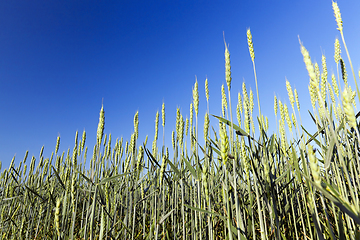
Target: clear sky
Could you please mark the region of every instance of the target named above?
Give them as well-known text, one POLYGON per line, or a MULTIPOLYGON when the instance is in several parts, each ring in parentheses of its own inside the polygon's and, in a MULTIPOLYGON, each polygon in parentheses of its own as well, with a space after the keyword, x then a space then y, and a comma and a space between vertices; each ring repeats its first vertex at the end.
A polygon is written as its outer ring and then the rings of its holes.
MULTIPOLYGON (((223 31, 231 53, 232 79, 232 100, 234 109, 243 80, 256 94, 252 65, 247 44, 246 31, 250 26, 253 38, 262 113, 269 117, 270 127, 276 129, 273 105, 274 94, 289 105, 285 84, 285 76, 299 93, 303 123, 314 130, 313 123, 309 121, 307 109, 311 109, 308 87, 309 78, 300 51, 298 35, 314 61, 321 63, 321 53, 327 57, 329 75, 337 70, 333 59, 335 38, 339 36, 330 0, 278 1, 174 1, 33 1, 0 1, 0 158, 3 168, 7 168, 12 158, 16 153, 16 165, 22 160, 26 151, 38 158, 41 147, 45 145, 44 156, 49 157, 54 150, 57 136, 61 135, 60 152, 73 148, 75 132, 86 130, 90 157, 96 138, 96 132, 102 100, 105 108, 105 133, 112 133, 113 143, 117 137, 129 140, 133 127, 133 115, 139 110, 139 143, 149 134, 149 149, 154 136, 154 122, 157 109, 160 113, 163 100, 166 107, 166 125, 165 136, 170 147, 171 131, 175 129, 176 108, 180 106, 183 117, 189 117, 189 106, 192 100, 192 90, 196 75, 199 83, 200 99, 199 130, 202 129, 206 105, 204 86, 206 75, 209 81, 210 101, 210 114, 219 115, 221 110, 221 85, 225 84, 224 69, 224 52, 223 31)), ((344 34, 356 73, 360 66, 360 49, 358 44, 360 37, 360 0, 338 1, 344 24, 344 34)), ((342 55, 346 61, 350 85, 354 83, 342 44, 342 55)), ((218 131, 218 121, 212 118, 211 124, 218 131)), ((256 103, 254 113, 258 112, 256 103)))

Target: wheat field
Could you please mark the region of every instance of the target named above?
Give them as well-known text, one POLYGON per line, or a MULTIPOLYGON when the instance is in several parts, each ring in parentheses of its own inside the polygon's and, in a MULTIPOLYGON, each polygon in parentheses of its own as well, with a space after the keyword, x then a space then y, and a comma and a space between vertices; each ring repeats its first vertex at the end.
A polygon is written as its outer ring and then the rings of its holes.
POLYGON ((1 171, 0 180, 0 235, 2 239, 228 239, 360 239, 360 206, 359 201, 360 185, 359 134, 357 116, 354 106, 360 98, 357 82, 360 77, 360 71, 356 76, 345 42, 342 19, 337 3, 333 2, 334 16, 341 39, 336 39, 334 45, 335 74, 328 75, 326 57, 322 55, 321 66, 311 60, 309 53, 299 37, 299 43, 304 62, 304 70, 309 72, 309 91, 313 108, 305 113, 310 115, 317 130, 310 133, 302 123, 297 91, 287 80, 288 103, 274 98, 274 112, 277 124, 275 133, 269 133, 268 117, 261 114, 255 63, 255 52, 250 29, 246 31, 250 56, 253 66, 256 92, 248 91, 244 82, 233 106, 231 95, 231 66, 229 49, 225 42, 225 74, 226 86, 222 85, 222 107, 220 116, 209 113, 209 100, 208 79, 203 83, 196 81, 192 89, 193 100, 190 104, 189 118, 184 118, 178 107, 171 146, 165 146, 165 102, 160 112, 155 113, 155 137, 148 143, 148 136, 143 143, 138 138, 139 112, 134 115, 134 130, 128 141, 122 138, 115 140, 104 132, 105 120, 104 105, 100 111, 95 146, 89 150, 86 144, 86 132, 75 134, 74 147, 66 152, 59 153, 60 135, 50 157, 44 156, 42 147, 39 156, 26 156, 16 165, 14 156, 9 167, 1 171), (199 111, 199 89, 206 94, 207 111, 201 115, 199 111), (343 57, 347 59, 351 72, 348 76, 343 57), (204 118, 204 126, 198 126, 199 117, 204 118), (258 106, 259 113, 253 113, 255 103, 258 106), (353 78, 356 90, 351 89, 353 78), (202 137, 205 144, 198 144, 202 137), (159 132, 163 134, 163 139, 159 139, 159 132))

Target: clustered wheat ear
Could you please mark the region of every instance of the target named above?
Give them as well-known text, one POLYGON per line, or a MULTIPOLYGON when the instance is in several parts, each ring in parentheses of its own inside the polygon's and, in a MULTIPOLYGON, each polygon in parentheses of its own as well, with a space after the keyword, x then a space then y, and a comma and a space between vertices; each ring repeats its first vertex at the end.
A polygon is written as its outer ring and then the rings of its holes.
POLYGON ((140 173, 142 169, 141 162, 143 158, 144 152, 143 147, 141 146, 139 146, 139 148, 137 160, 137 169, 139 173, 140 173))
POLYGON ((228 108, 228 107, 226 95, 224 86, 223 84, 221 88, 222 102, 222 113, 223 117, 226 117, 225 113, 225 109, 227 112, 228 108))
POLYGON ((205 194, 206 202, 209 203, 209 195, 208 178, 209 173, 208 171, 208 167, 205 163, 205 166, 203 166, 202 173, 202 182, 204 186, 204 190, 205 194))
POLYGON ((240 93, 238 93, 238 102, 236 110, 237 116, 237 120, 240 127, 241 127, 241 122, 242 106, 242 102, 240 93))
POLYGON ((224 124, 220 123, 219 126, 219 131, 221 142, 221 157, 223 161, 223 164, 226 170, 226 164, 228 160, 229 144, 228 138, 227 135, 226 126, 225 128, 224 124))
POLYGON ((292 106, 293 109, 294 107, 294 105, 295 101, 292 89, 290 84, 286 78, 286 86, 289 98, 289 100, 292 106))
POLYGON ((58 236, 62 235, 61 234, 60 229, 60 212, 61 200, 59 197, 56 201, 55 216, 54 220, 55 224, 55 226, 58 236))
POLYGON ((248 133, 250 133, 250 103, 245 83, 243 81, 242 87, 244 100, 243 103, 244 110, 244 114, 245 120, 244 118, 245 131, 248 133))
POLYGON ((278 109, 277 98, 275 94, 274 97, 274 111, 276 117, 277 115, 278 109))
POLYGON ((255 80, 256 87, 257 99, 258 103, 259 117, 261 117, 262 113, 261 115, 260 99, 259 95, 258 84, 255 65, 254 59, 255 59, 253 43, 252 39, 252 35, 250 29, 250 27, 247 31, 247 36, 248 46, 249 50, 253 65, 254 76, 255 80))
POLYGON ((204 125, 204 136, 205 142, 206 144, 208 140, 207 137, 208 139, 208 134, 209 130, 210 122, 209 114, 207 113, 205 114, 204 125))
POLYGON ((357 129, 357 125, 354 111, 353 107, 351 105, 351 100, 350 95, 347 89, 345 87, 343 94, 343 105, 344 111, 346 115, 347 121, 350 127, 357 129))
POLYGON ((138 139, 138 133, 139 135, 138 130, 139 121, 138 116, 139 112, 137 111, 135 115, 134 116, 134 127, 135 139, 138 139))
POLYGON ((337 37, 335 40, 334 47, 335 51, 334 52, 334 59, 336 64, 338 64, 340 60, 341 49, 340 48, 340 43, 337 37))
POLYGON ((250 27, 247 31, 247 36, 248 46, 250 54, 250 55, 253 62, 255 57, 254 52, 252 39, 252 35, 250 29, 250 27))
POLYGON ((301 52, 303 56, 304 61, 311 80, 311 84, 315 86, 316 88, 316 76, 314 67, 311 61, 310 56, 308 52, 304 46, 302 44, 299 37, 299 41, 301 46, 301 52))
POLYGON ((315 62, 314 65, 316 77, 316 79, 317 85, 320 81, 320 70, 319 66, 317 62, 315 62))
POLYGON ((189 118, 190 124, 190 130, 191 132, 193 121, 193 103, 190 103, 190 120, 189 118))
POLYGON ((313 150, 312 146, 309 146, 308 151, 309 162, 312 175, 315 183, 320 184, 321 182, 320 172, 320 168, 318 164, 318 161, 313 150))
POLYGON ((332 2, 332 5, 336 21, 338 28, 338 29, 341 33, 343 29, 343 24, 339 8, 337 2, 332 2))
POLYGON ((56 146, 55 151, 55 155, 57 155, 59 149, 60 141, 60 134, 57 138, 56 146))
POLYGON ((163 101, 162 108, 162 126, 165 127, 165 104, 163 101))
POLYGON ((100 113, 98 126, 97 133, 97 142, 99 146, 100 146, 102 139, 104 131, 105 119, 105 114, 103 106, 103 104, 100 111, 100 113))
POLYGON ((172 133, 172 146, 175 151, 176 143, 175 137, 175 133, 173 130, 172 133))
POLYGON ((180 121, 180 115, 181 117, 180 108, 177 108, 176 115, 176 128, 177 138, 179 138, 180 121))
POLYGON ((185 122, 182 115, 180 117, 180 142, 179 142, 181 150, 183 150, 184 136, 185 126, 185 122))
POLYGON ((322 66, 321 83, 321 93, 322 99, 326 100, 327 87, 326 89, 327 83, 327 73, 326 58, 323 54, 322 56, 322 66))
POLYGON ((152 147, 152 154, 155 155, 156 155, 157 150, 157 146, 158 132, 159 117, 159 113, 157 110, 155 121, 155 133, 153 142, 152 147))
POLYGON ((345 84, 345 86, 346 88, 348 84, 347 80, 348 78, 346 77, 348 77, 345 64, 342 58, 340 58, 340 64, 342 76, 343 80, 345 84))
MULTIPOLYGON (((42 158, 43 156, 44 147, 43 145, 40 151, 39 157, 42 158)), ((12 162, 11 166, 12 164, 13 166, 14 159, 13 157, 12 162)))
POLYGON ((290 117, 287 105, 285 104, 284 103, 284 108, 285 118, 290 132, 292 133, 292 126, 290 117))
POLYGON ((231 74, 230 57, 230 53, 229 52, 225 42, 225 77, 228 89, 230 92, 231 86, 231 79, 232 81, 231 74))
POLYGON ((163 179, 166 166, 166 156, 164 155, 162 159, 162 162, 160 170, 159 180, 159 184, 161 187, 163 183, 163 179))
POLYGON ((209 102, 209 93, 208 82, 208 78, 206 78, 205 83, 205 90, 207 102, 209 102))
POLYGON ((198 84, 197 79, 194 85, 193 92, 193 102, 195 111, 195 115, 198 116, 199 106, 199 97, 198 84))
POLYGON ((82 152, 84 150, 86 138, 86 133, 85 129, 84 129, 82 137, 81 146, 81 151, 79 152, 82 152))
POLYGON ((295 100, 296 102, 298 112, 300 112, 300 105, 298 97, 297 89, 294 89, 295 100))

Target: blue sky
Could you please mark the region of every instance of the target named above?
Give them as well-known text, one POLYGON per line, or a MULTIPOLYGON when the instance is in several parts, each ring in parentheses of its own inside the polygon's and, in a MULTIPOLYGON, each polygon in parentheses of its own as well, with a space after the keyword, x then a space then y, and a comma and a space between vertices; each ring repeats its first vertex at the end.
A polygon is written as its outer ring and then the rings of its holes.
MULTIPOLYGON (((196 75, 199 83, 200 101, 199 127, 201 136, 206 104, 204 85, 206 75, 209 81, 210 101, 210 114, 219 115, 221 110, 221 85, 225 84, 224 69, 224 52, 223 31, 231 53, 232 79, 232 100, 234 110, 237 96, 243 82, 256 93, 252 65, 247 46, 246 30, 250 27, 253 37, 257 73, 262 113, 269 117, 271 128, 276 129, 273 105, 274 93, 280 99, 288 103, 285 81, 285 76, 299 94, 304 126, 314 129, 306 111, 311 108, 308 90, 308 77, 300 51, 298 35, 314 61, 321 63, 321 53, 327 57, 329 75, 336 70, 333 55, 335 38, 340 36, 334 19, 331 1, 226 1, 158 1, 0 1, 0 159, 3 165, 2 169, 6 168, 15 154, 17 164, 22 160, 26 151, 38 158, 41 147, 45 145, 44 156, 49 157, 54 150, 57 136, 61 135, 60 152, 73 148, 76 129, 81 134, 85 128, 87 135, 87 145, 91 154, 95 141, 100 108, 103 100, 105 112, 105 133, 112 133, 113 142, 118 136, 128 140, 133 130, 133 116, 139 110, 139 142, 149 135, 149 148, 154 136, 154 122, 157 109, 160 111, 163 100, 166 107, 166 125, 165 136, 170 147, 171 131, 175 129, 176 108, 180 106, 183 117, 189 117, 189 106, 192 100, 192 90, 196 75)), ((360 37, 360 1, 338 1, 344 24, 344 33, 355 71, 358 72, 360 65, 360 49, 357 44, 360 37)), ((347 64, 350 85, 355 85, 347 64)), ((211 124, 218 130, 218 122, 211 118, 211 124)), ((342 55, 348 64, 343 47, 342 55)), ((257 113, 257 103, 253 112, 257 113)))

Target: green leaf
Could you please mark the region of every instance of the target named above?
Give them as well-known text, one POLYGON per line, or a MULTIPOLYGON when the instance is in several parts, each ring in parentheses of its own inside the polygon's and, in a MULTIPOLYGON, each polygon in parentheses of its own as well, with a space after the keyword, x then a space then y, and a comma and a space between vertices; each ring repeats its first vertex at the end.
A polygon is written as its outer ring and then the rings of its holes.
POLYGON ((175 211, 175 209, 173 209, 161 218, 158 224, 161 225, 166 219, 167 218, 171 215, 171 213, 175 211))
POLYGON ((226 124, 231 127, 232 126, 235 131, 236 129, 237 134, 243 136, 249 136, 249 134, 245 131, 235 124, 233 123, 232 125, 230 121, 218 116, 212 115, 212 116, 217 118, 222 122, 226 124))
POLYGON ((287 240, 287 239, 283 232, 280 232, 283 239, 283 240, 287 240))
POLYGON ((335 186, 335 187, 331 185, 325 181, 322 181, 322 187, 332 194, 333 196, 337 198, 341 198, 340 192, 337 186, 335 186))
POLYGON ((316 139, 316 137, 319 133, 320 132, 324 129, 325 128, 323 128, 318 131, 313 135, 311 135, 301 124, 302 129, 309 135, 311 139, 308 140, 306 144, 306 145, 309 144, 313 139, 317 144, 317 145, 321 147, 322 149, 322 146, 320 142, 316 139))
MULTIPOLYGON (((133 232, 132 231, 131 229, 127 227, 125 223, 120 219, 114 224, 118 224, 119 223, 122 227, 121 231, 120 231, 117 238, 115 239, 120 239, 119 237, 121 232, 122 232, 123 228, 124 229, 129 233, 133 232)), ((149 232, 148 234, 150 234, 149 232)))
POLYGON ((300 183, 301 181, 301 176, 299 167, 299 163, 298 159, 296 155, 296 152, 293 146, 291 146, 292 150, 292 157, 293 161, 292 159, 295 168, 297 179, 300 183))
POLYGON ((90 239, 93 239, 94 233, 94 223, 95 215, 96 201, 96 197, 98 189, 96 185, 95 187, 95 191, 93 196, 93 200, 91 208, 90 223, 90 239))
MULTIPOLYGON (((186 207, 191 209, 195 211, 201 212, 206 214, 210 214, 211 215, 216 216, 223 220, 224 222, 227 221, 227 218, 221 215, 214 212, 212 212, 202 209, 190 206, 186 204, 183 205, 186 206, 186 207)), ((231 230, 236 237, 238 233, 237 231, 237 228, 235 227, 231 224, 231 230)), ((245 240, 246 240, 246 237, 244 236, 240 233, 240 239, 245 240)))
POLYGON ((25 185, 24 185, 26 189, 27 189, 31 192, 37 196, 43 201, 44 201, 44 198, 34 190, 30 188, 25 185))
POLYGON ((214 212, 212 212, 202 209, 190 206, 191 205, 184 204, 185 207, 186 205, 186 207, 191 209, 195 211, 201 212, 206 214, 210 214, 214 216, 216 216, 223 220, 224 221, 228 220, 226 219, 227 218, 223 216, 214 212))
POLYGON ((335 136, 331 136, 331 138, 329 146, 326 151, 325 159, 324 168, 327 169, 330 167, 331 158, 333 157, 333 151, 335 144, 336 139, 335 136))
POLYGON ((97 184, 100 185, 101 185, 107 182, 112 181, 116 179, 129 174, 133 172, 128 172, 126 173, 120 174, 106 178, 102 180, 97 184))
POLYGON ((241 136, 245 136, 248 137, 255 142, 261 146, 261 145, 257 140, 252 137, 245 131, 235 124, 230 124, 232 123, 228 120, 224 119, 224 118, 213 115, 211 115, 217 118, 222 122, 226 124, 231 127, 232 126, 235 131, 236 129, 236 134, 241 136))
POLYGON ((104 210, 105 209, 101 208, 101 222, 100 227, 99 240, 102 240, 104 235, 105 223, 103 220, 104 216, 104 210))
POLYGON ((275 149, 275 137, 273 134, 270 138, 270 144, 269 149, 270 153, 274 153, 275 149))
POLYGON ((321 231, 317 220, 314 211, 311 215, 313 220, 313 224, 314 223, 317 234, 319 240, 324 240, 322 231, 321 231))
MULTIPOLYGON (((330 185, 323 181, 322 184, 322 185, 317 184, 311 180, 310 179, 309 177, 305 176, 304 176, 308 182, 309 182, 323 194, 337 206, 345 213, 350 217, 358 224, 360 224, 360 217, 355 213, 353 211, 350 205, 350 203, 346 202, 342 199, 339 197, 334 196, 334 194, 322 186, 324 185, 325 187, 330 185)), ((327 188, 331 190, 330 186, 329 188, 327 188)))
POLYGON ((137 186, 141 184, 141 183, 144 179, 146 176, 147 175, 143 175, 136 183, 135 185, 137 186))
POLYGON ((5 198, 1 200, 3 202, 8 201, 19 198, 21 196, 14 196, 16 197, 5 198))
POLYGON ((290 170, 289 169, 282 174, 282 175, 277 178, 276 178, 275 182, 276 184, 282 179, 287 176, 287 175, 290 170))
POLYGON ((146 147, 145 150, 145 151, 150 160, 154 163, 160 168, 161 168, 161 166, 150 152, 146 147))
POLYGON ((339 238, 340 240, 344 240, 346 239, 344 229, 342 216, 342 212, 340 211, 339 211, 338 215, 339 227, 338 225, 339 229, 338 230, 339 234, 339 238))
POLYGON ((171 161, 167 161, 169 164, 171 168, 178 177, 181 178, 181 174, 179 170, 177 168, 171 161))
POLYGON ((183 159, 188 169, 191 173, 193 177, 197 180, 199 180, 197 176, 196 171, 191 164, 191 162, 190 164, 184 156, 183 159))
POLYGON ((87 177, 81 172, 80 172, 76 170, 77 174, 78 173, 87 181, 92 185, 94 185, 94 183, 87 177))
POLYGON ((337 133, 345 127, 345 118, 343 118, 341 122, 341 124, 339 124, 338 128, 336 130, 337 133))
POLYGON ((54 167, 52 165, 52 167, 54 171, 55 175, 57 178, 63 189, 66 190, 66 188, 59 175, 58 174, 58 173, 54 167))
POLYGON ((211 145, 211 147, 218 155, 222 155, 221 154, 219 150, 218 147, 214 141, 212 139, 211 142, 212 142, 214 146, 211 145))
MULTIPOLYGON (((179 170, 177 168, 171 161, 167 160, 167 164, 168 162, 171 168, 179 178, 181 178, 181 174, 179 170)), ((190 188, 190 186, 183 178, 183 182, 184 182, 186 186, 190 188)))

